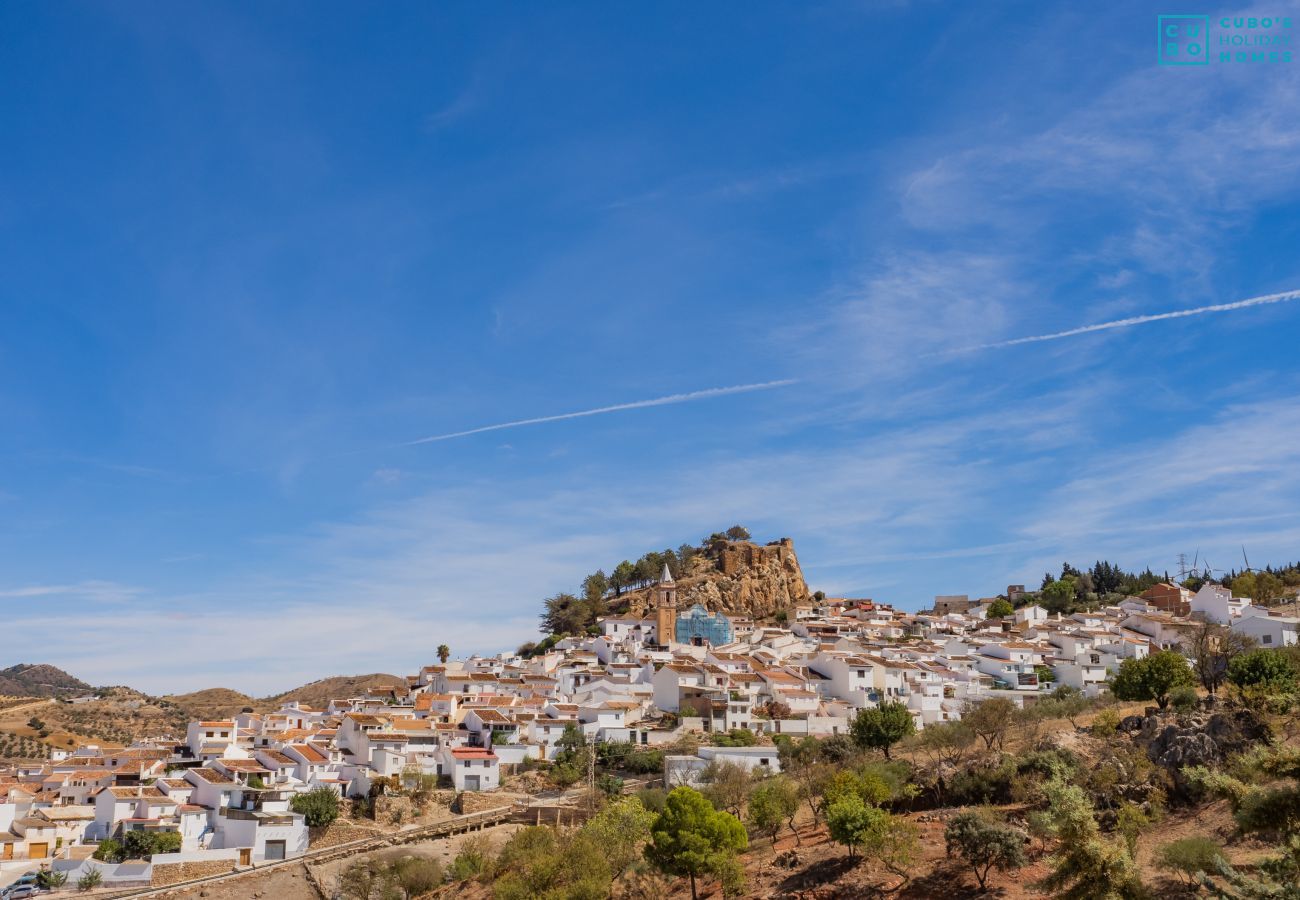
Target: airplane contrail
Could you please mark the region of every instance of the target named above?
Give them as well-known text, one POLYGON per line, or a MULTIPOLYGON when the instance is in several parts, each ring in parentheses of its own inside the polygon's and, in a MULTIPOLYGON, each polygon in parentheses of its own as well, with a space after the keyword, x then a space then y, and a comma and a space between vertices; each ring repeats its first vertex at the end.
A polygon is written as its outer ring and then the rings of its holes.
POLYGON ((1053 333, 1023 337, 953 349, 949 354, 957 354, 981 350, 1002 348, 1030 343, 1050 341, 1073 336, 1179 318, 1230 311, 1262 305, 1280 303, 1300 299, 1300 290, 1292 290, 1233 302, 1133 317, 1079 327, 1053 333))
POLYGON ((723 396, 779 388, 797 383, 798 379, 783 379, 774 381, 706 389, 579 411, 494 424, 461 431, 426 437, 406 442, 403 446, 411 446, 442 441, 493 431, 636 409, 677 404, 723 396))

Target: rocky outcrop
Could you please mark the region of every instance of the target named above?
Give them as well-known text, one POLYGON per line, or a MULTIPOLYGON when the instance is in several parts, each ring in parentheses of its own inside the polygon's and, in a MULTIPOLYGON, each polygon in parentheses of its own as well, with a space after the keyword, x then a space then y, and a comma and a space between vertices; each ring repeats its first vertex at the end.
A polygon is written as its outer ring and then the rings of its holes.
MULTIPOLYGON (((791 539, 784 538, 764 545, 744 541, 730 542, 710 556, 698 558, 690 573, 677 581, 678 608, 683 611, 697 602, 709 610, 761 619, 811 600, 791 539)), ((625 594, 624 608, 627 615, 648 615, 653 608, 654 592, 652 588, 625 594)))
POLYGON ((1270 739, 1269 727, 1248 709, 1210 713, 1200 712, 1180 717, 1176 722, 1167 722, 1155 716, 1128 716, 1120 722, 1121 730, 1129 732, 1138 743, 1145 745, 1148 759, 1169 771, 1179 789, 1185 788, 1183 769, 1190 766, 1217 766, 1231 755, 1270 739))

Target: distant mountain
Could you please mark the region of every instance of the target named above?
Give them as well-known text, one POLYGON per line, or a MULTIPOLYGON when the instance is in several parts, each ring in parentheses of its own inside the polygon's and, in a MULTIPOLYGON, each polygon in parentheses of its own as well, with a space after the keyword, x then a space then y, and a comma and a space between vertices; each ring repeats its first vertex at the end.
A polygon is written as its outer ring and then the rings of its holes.
POLYGON ((332 699, 339 699, 364 695, 369 689, 380 689, 390 686, 396 686, 405 691, 407 685, 405 677, 384 673, 373 673, 365 675, 339 676, 322 679, 264 699, 263 704, 277 705, 285 701, 295 700, 314 707, 322 707, 332 699))
POLYGON ((19 664, 0 671, 0 695, 31 697, 56 697, 91 693, 96 689, 55 666, 44 664, 19 664))

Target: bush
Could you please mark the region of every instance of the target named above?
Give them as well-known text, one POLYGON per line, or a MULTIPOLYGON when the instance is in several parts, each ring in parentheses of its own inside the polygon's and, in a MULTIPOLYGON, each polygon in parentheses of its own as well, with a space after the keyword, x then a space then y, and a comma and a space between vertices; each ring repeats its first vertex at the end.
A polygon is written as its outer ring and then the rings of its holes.
POLYGON ((757 736, 751 731, 747 729, 733 729, 726 733, 716 733, 713 737, 713 742, 716 746, 731 747, 746 747, 755 746, 758 742, 757 736))
POLYGON ((120 862, 125 858, 123 847, 119 841, 112 839, 106 839, 100 841, 97 848, 93 854, 93 858, 106 862, 120 862))
POLYGON ((297 794, 290 800, 290 806, 293 811, 303 815, 308 827, 320 827, 329 825, 338 817, 340 810, 339 797, 331 788, 320 787, 307 792, 297 794))
POLYGON ((103 878, 101 870, 97 868, 89 869, 78 881, 77 884, 78 889, 84 892, 92 890, 100 886, 102 882, 103 878))
POLYGON ((1024 850, 1024 838, 1020 832, 980 812, 966 811, 955 816, 945 828, 945 845, 949 856, 956 854, 970 865, 982 891, 985 887, 990 869, 1008 870, 1022 867, 1028 862, 1024 850))
POLYGON ((1196 708, 1199 701, 1199 697, 1195 688, 1187 684, 1174 689, 1170 694, 1170 705, 1178 712, 1182 713, 1189 712, 1196 708))
POLYGON ((182 841, 180 832, 153 832, 132 830, 125 832, 121 851, 125 858, 132 859, 148 858, 155 854, 179 852, 182 841))
POLYGON ((1167 707, 1171 692, 1178 687, 1195 684, 1196 678, 1185 656, 1177 651, 1155 651, 1143 659, 1133 658, 1124 660, 1112 681, 1111 688, 1115 696, 1122 700, 1154 700, 1162 711, 1167 707))
POLYGON ((642 804, 646 809, 657 814, 663 811, 667 797, 667 791, 662 788, 644 788, 636 792, 635 796, 642 804))
POLYGON ((68 873, 50 870, 42 870, 37 877, 37 885, 47 890, 55 890, 64 886, 68 880, 68 873))
POLYGON ((1227 677, 1230 682, 1241 689, 1256 688, 1275 693, 1287 693, 1295 691, 1297 683, 1297 674, 1286 655, 1275 650, 1265 649, 1258 649, 1240 654, 1233 658, 1228 667, 1227 677))
POLYGON ((1195 884, 1202 873, 1213 873, 1218 871, 1218 865, 1222 858, 1222 851, 1218 844, 1212 840, 1201 836, 1195 836, 1177 840, 1163 845, 1156 851, 1156 863, 1159 868, 1173 873, 1190 884, 1195 884))
POLYGON ((490 845, 485 836, 476 836, 465 841, 457 855, 453 860, 448 872, 449 878, 453 881, 461 881, 491 873, 494 861, 490 845))

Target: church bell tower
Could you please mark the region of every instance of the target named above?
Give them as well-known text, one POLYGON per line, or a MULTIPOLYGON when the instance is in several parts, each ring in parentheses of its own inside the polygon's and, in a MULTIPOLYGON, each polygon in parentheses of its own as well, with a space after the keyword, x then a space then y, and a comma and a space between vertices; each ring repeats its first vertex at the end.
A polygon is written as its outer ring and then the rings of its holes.
POLYGON ((660 646, 666 647, 675 641, 675 634, 677 615, 677 589, 666 562, 659 581, 655 589, 656 605, 656 640, 660 646))

